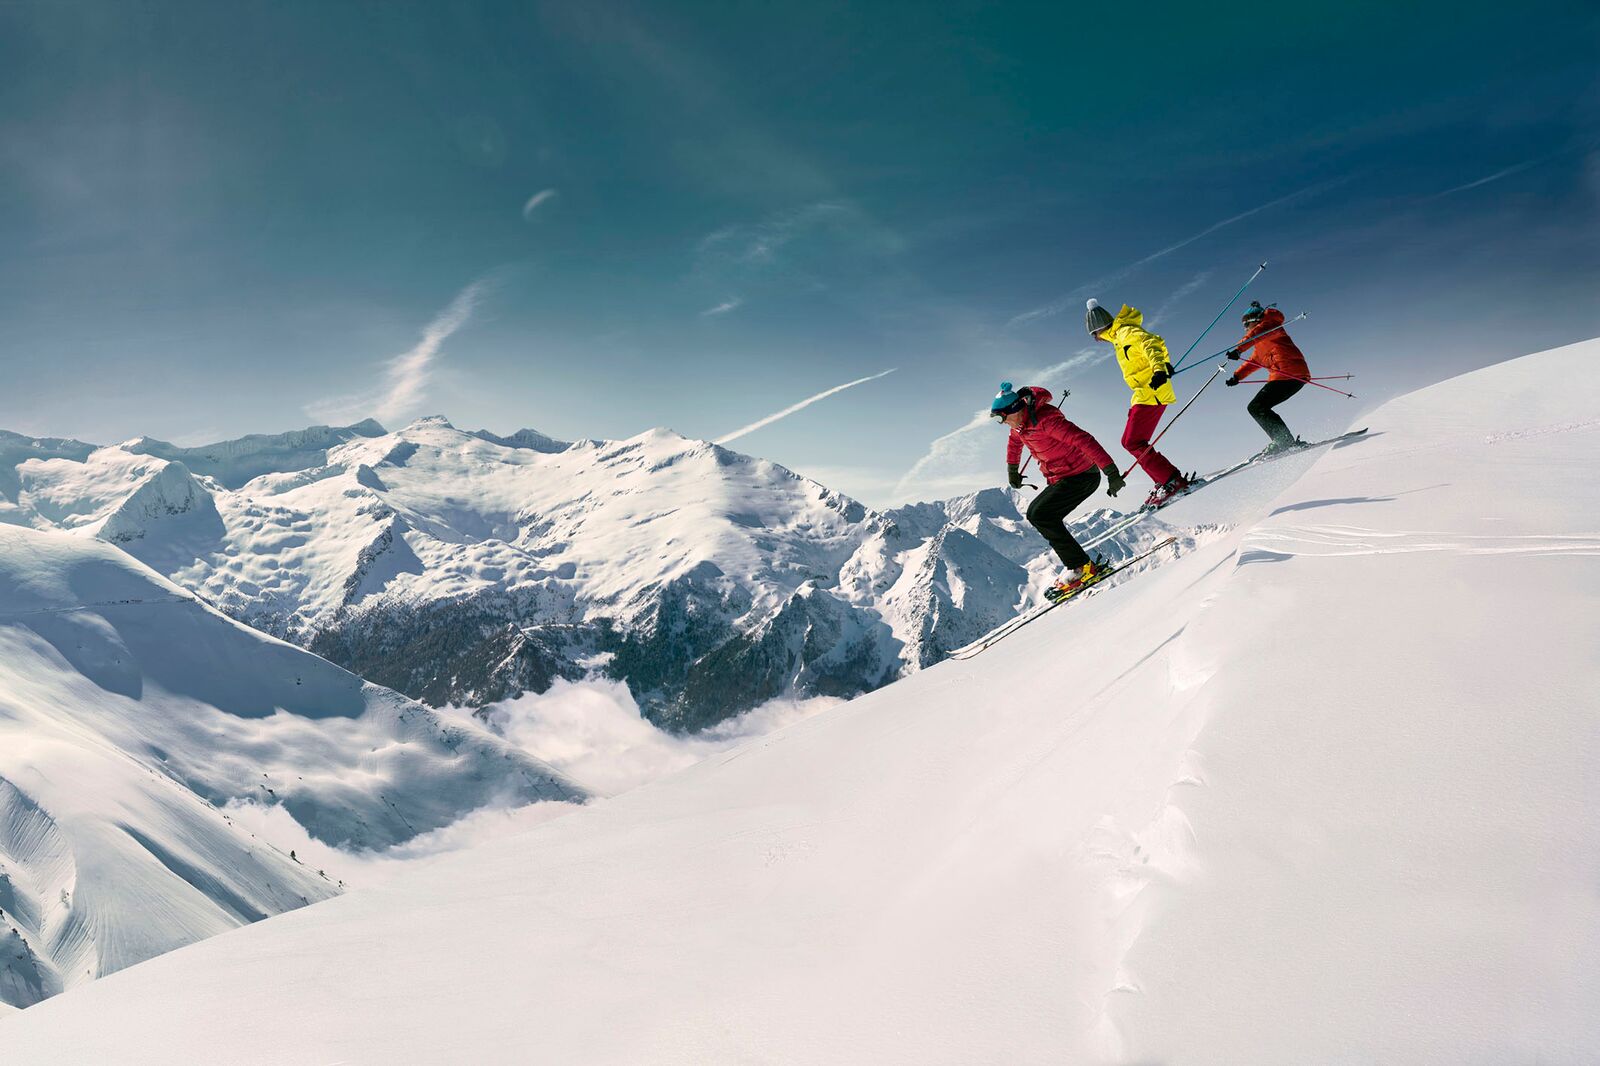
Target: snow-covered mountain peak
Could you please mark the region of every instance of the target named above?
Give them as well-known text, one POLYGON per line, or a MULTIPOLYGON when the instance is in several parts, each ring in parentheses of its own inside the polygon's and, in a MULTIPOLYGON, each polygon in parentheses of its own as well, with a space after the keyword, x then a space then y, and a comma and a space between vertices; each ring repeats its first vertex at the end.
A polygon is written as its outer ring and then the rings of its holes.
POLYGON ((944 503, 944 510, 951 521, 960 524, 975 516, 989 518, 1014 517, 1019 509, 1017 491, 1001 488, 988 488, 968 495, 954 498, 944 503))
POLYGON ((436 428, 455 430, 456 428, 447 417, 441 414, 416 417, 399 431, 402 434, 421 431, 436 428))
POLYGON ((473 431, 472 435, 505 447, 521 448, 541 452, 559 452, 571 447, 571 442, 561 441, 529 428, 523 428, 508 436, 501 436, 486 430, 473 431))
POLYGON ((311 648, 372 679, 439 702, 484 703, 583 674, 598 655, 635 689, 650 714, 703 723, 714 720, 684 703, 688 692, 712 693, 716 715, 753 707, 770 685, 747 683, 733 667, 753 645, 800 656, 780 673, 803 695, 814 682, 833 695, 871 688, 895 672, 931 663, 978 619, 1011 610, 1035 579, 1030 562, 1046 551, 1004 489, 882 514, 772 462, 659 426, 619 441, 560 442, 530 430, 509 438, 461 430, 435 415, 390 432, 372 421, 181 449, 145 437, 121 446, 47 456, 33 453, 11 470, 19 488, 0 520, 100 535, 248 623, 311 648), (935 620, 922 609, 935 600, 905 593, 903 570, 911 564, 915 581, 940 582, 948 569, 928 568, 908 554, 948 527, 959 527, 995 556, 980 563, 968 547, 956 568, 984 574, 981 594, 947 601, 935 620), (809 668, 819 646, 791 635, 814 624, 882 644, 845 662, 809 668), (815 596, 796 607, 793 594, 807 584, 864 616, 849 623, 815 596), (928 643, 920 650, 903 646, 897 633, 928 643))
POLYGON ((138 488, 101 521, 96 532, 103 539, 116 543, 125 543, 145 538, 155 523, 164 523, 187 517, 188 522, 203 526, 196 532, 203 538, 216 535, 222 529, 211 490, 203 484, 181 462, 168 462, 150 474, 138 488))
POLYGON ((237 490, 256 477, 264 474, 300 471, 325 464, 329 450, 349 440, 383 436, 387 431, 372 418, 344 427, 316 426, 280 434, 256 434, 192 448, 176 446, 153 438, 141 437, 120 447, 127 451, 182 462, 194 473, 214 478, 228 489, 237 490))
POLYGON ((57 450, 62 449, 86 452, 93 449, 96 445, 66 438, 46 438, 22 434, 0 429, 0 449, 57 450))

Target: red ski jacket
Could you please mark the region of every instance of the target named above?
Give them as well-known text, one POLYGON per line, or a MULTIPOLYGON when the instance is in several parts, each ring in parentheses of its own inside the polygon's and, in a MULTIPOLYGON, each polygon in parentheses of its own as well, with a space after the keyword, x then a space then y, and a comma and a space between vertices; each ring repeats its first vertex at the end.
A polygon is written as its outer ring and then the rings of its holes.
POLYGON ((1047 390, 1036 386, 1018 390, 1019 395, 1031 394, 1034 403, 1029 420, 1020 430, 1012 429, 1007 443, 1007 464, 1019 464, 1024 444, 1037 461, 1042 475, 1048 484, 1082 473, 1092 467, 1113 466, 1112 458, 1090 434, 1065 418, 1057 407, 1048 405, 1053 395, 1047 390))
MULTIPOLYGON (((1304 380, 1310 377, 1309 368, 1302 353, 1284 330, 1280 330, 1257 341, 1250 339, 1282 325, 1285 321, 1283 313, 1275 308, 1268 308, 1263 316, 1236 346, 1248 358, 1270 370, 1268 381, 1285 380, 1304 380)), ((1242 380, 1256 372, 1258 365, 1242 362, 1233 376, 1242 380)))

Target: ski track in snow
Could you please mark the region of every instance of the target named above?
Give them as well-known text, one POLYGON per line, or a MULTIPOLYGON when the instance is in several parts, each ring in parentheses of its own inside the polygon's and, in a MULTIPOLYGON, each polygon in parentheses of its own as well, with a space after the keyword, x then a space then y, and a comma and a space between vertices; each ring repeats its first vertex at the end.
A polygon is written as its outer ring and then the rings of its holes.
POLYGON ((31 616, 89 611, 101 608, 129 606, 148 606, 179 603, 199 603, 198 598, 191 596, 168 596, 170 597, 142 598, 96 601, 57 607, 20 610, 0 610, 0 620, 16 619, 31 616))

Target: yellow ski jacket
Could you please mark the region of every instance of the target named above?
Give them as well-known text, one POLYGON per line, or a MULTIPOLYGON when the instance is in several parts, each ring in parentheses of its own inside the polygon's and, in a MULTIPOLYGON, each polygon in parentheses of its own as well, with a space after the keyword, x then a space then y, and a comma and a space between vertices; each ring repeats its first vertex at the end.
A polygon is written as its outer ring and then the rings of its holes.
POLYGON ((1171 373, 1170 357, 1163 338, 1142 328, 1142 312, 1130 306, 1125 304, 1101 337, 1113 345, 1124 380, 1133 391, 1132 405, 1169 405, 1175 402, 1176 395, 1170 381, 1163 383, 1158 390, 1150 387, 1151 378, 1158 369, 1171 373))

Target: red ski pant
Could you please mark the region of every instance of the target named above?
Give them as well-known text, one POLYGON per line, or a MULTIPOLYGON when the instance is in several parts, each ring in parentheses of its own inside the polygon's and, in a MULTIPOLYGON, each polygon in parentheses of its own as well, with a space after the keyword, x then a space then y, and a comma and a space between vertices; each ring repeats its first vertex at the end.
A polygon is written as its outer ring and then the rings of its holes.
POLYGON ((1158 486, 1163 485, 1179 474, 1178 469, 1160 453, 1149 447, 1150 439, 1161 419, 1166 405, 1154 404, 1135 404, 1130 409, 1126 426, 1121 442, 1123 447, 1135 456, 1136 461, 1158 486))

